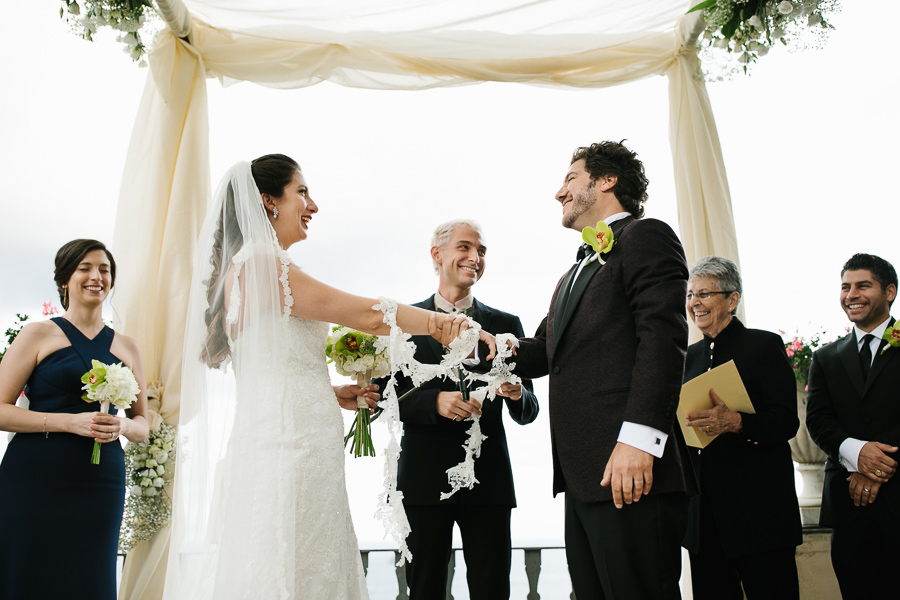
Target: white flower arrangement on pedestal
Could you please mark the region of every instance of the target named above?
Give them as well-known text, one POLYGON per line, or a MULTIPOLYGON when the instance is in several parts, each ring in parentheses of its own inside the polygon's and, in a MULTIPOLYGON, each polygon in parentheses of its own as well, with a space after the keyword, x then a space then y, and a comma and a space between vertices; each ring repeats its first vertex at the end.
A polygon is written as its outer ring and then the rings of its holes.
POLYGON ((691 8, 690 12, 702 10, 706 25, 703 37, 708 43, 702 53, 707 79, 722 79, 721 75, 710 75, 714 71, 734 71, 733 62, 731 67, 719 64, 723 52, 742 66, 745 74, 748 65, 767 53, 778 43, 797 49, 820 48, 833 27, 826 19, 840 10, 840 0, 706 0, 691 8))
POLYGON ((107 27, 119 32, 117 40, 125 45, 124 51, 135 61, 140 61, 140 66, 147 66, 143 59, 148 50, 143 41, 142 34, 150 38, 162 27, 152 0, 61 0, 60 17, 65 19, 72 27, 73 32, 89 41, 93 41, 93 36, 100 28, 107 27))
POLYGON ((175 469, 176 432, 174 427, 162 422, 159 428, 151 433, 147 440, 141 443, 129 443, 125 452, 126 483, 128 495, 126 499, 119 541, 119 553, 126 554, 138 543, 149 540, 156 532, 168 524, 172 515, 171 501, 165 491, 165 487, 172 479, 175 469))

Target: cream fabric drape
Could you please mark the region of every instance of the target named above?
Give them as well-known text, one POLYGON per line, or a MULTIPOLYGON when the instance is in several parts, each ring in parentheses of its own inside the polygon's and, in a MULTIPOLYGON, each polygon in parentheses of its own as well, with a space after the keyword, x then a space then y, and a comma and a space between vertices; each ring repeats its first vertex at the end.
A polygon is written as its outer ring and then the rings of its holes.
MULTIPOLYGON (((179 412, 182 346, 194 244, 209 197, 208 115, 205 72, 197 54, 191 47, 169 35, 154 51, 151 57, 151 70, 142 99, 128 152, 120 194, 114 237, 114 249, 119 266, 115 295, 113 300, 116 329, 139 340, 148 381, 163 389, 149 401, 151 428, 157 428, 160 420, 177 426, 179 412)), ((119 598, 159 598, 162 594, 169 536, 167 529, 158 533, 150 542, 140 544, 126 557, 119 598)))
MULTIPOLYGON (((486 11, 483 0, 411 0, 304 3, 301 10, 288 0, 223 1, 187 0, 192 15, 189 43, 162 31, 151 53, 150 72, 126 163, 115 231, 115 251, 121 266, 114 305, 120 330, 139 340, 149 380, 159 380, 166 389, 156 410, 171 425, 178 419, 183 328, 194 243, 209 198, 209 173, 206 77, 216 77, 226 83, 242 79, 275 88, 304 87, 326 80, 349 86, 378 89, 416 89, 490 81, 601 88, 664 73, 669 77, 670 125, 680 229, 689 261, 713 253, 737 260, 737 245, 724 166, 709 100, 698 67, 695 48, 685 43, 680 18, 691 3, 671 0, 644 0, 628 3, 600 0, 590 3, 562 0, 504 0, 486 11), (199 14, 230 28, 213 26, 196 18, 199 14), (404 23, 403 30, 389 29, 395 21, 404 23), (519 18, 514 27, 506 17, 519 18)), ((160 598, 168 544, 167 529, 128 555, 119 598, 160 598)))

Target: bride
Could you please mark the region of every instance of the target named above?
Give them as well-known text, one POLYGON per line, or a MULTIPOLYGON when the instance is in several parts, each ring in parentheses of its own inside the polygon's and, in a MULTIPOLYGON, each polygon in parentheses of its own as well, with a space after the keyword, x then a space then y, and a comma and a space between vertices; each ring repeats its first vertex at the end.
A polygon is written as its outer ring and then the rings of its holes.
MULTIPOLYGON (((374 406, 377 387, 331 386, 325 360, 326 337, 332 322, 382 336, 390 333, 375 300, 352 295, 318 282, 292 263, 285 249, 307 237, 312 217, 318 212, 297 162, 283 155, 269 155, 232 167, 221 182, 200 235, 194 269, 185 342, 173 524, 164 596, 168 599, 364 599, 368 596, 344 482, 343 425, 339 407, 355 410, 358 393, 374 406)), ((466 327, 466 320, 399 305, 396 322, 405 333, 432 334, 446 345, 466 327)))

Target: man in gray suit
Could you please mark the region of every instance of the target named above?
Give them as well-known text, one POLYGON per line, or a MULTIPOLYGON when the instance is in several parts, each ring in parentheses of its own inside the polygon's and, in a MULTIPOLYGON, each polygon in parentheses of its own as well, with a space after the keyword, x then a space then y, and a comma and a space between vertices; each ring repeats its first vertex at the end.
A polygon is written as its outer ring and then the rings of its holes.
POLYGON ((676 416, 688 337, 684 306, 688 272, 682 247, 671 228, 660 221, 642 218, 648 180, 636 154, 619 142, 604 142, 576 150, 556 199, 562 207, 562 226, 579 231, 602 220, 611 227, 614 242, 610 251, 597 257, 592 249, 579 253, 579 260, 558 283, 547 315, 532 338, 520 339, 515 372, 530 379, 550 374, 549 408, 554 466, 553 493, 566 492, 565 546, 574 590, 578 599, 626 598, 630 600, 680 598, 681 541, 686 527, 687 494, 696 493, 696 484, 676 416))

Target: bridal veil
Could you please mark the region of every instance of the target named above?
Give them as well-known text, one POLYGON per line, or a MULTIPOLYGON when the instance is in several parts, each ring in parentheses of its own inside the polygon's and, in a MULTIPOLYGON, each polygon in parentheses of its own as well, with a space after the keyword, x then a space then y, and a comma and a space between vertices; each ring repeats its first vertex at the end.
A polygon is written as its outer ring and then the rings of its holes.
POLYGON ((293 536, 298 502, 293 479, 299 475, 289 461, 296 416, 291 406, 288 364, 284 356, 287 345, 287 320, 292 302, 287 276, 288 254, 279 246, 248 163, 240 163, 231 168, 219 186, 202 229, 196 252, 185 340, 179 444, 174 491, 172 532, 164 597, 172 600, 232 597, 284 598, 295 597, 290 569, 296 564, 293 536))

